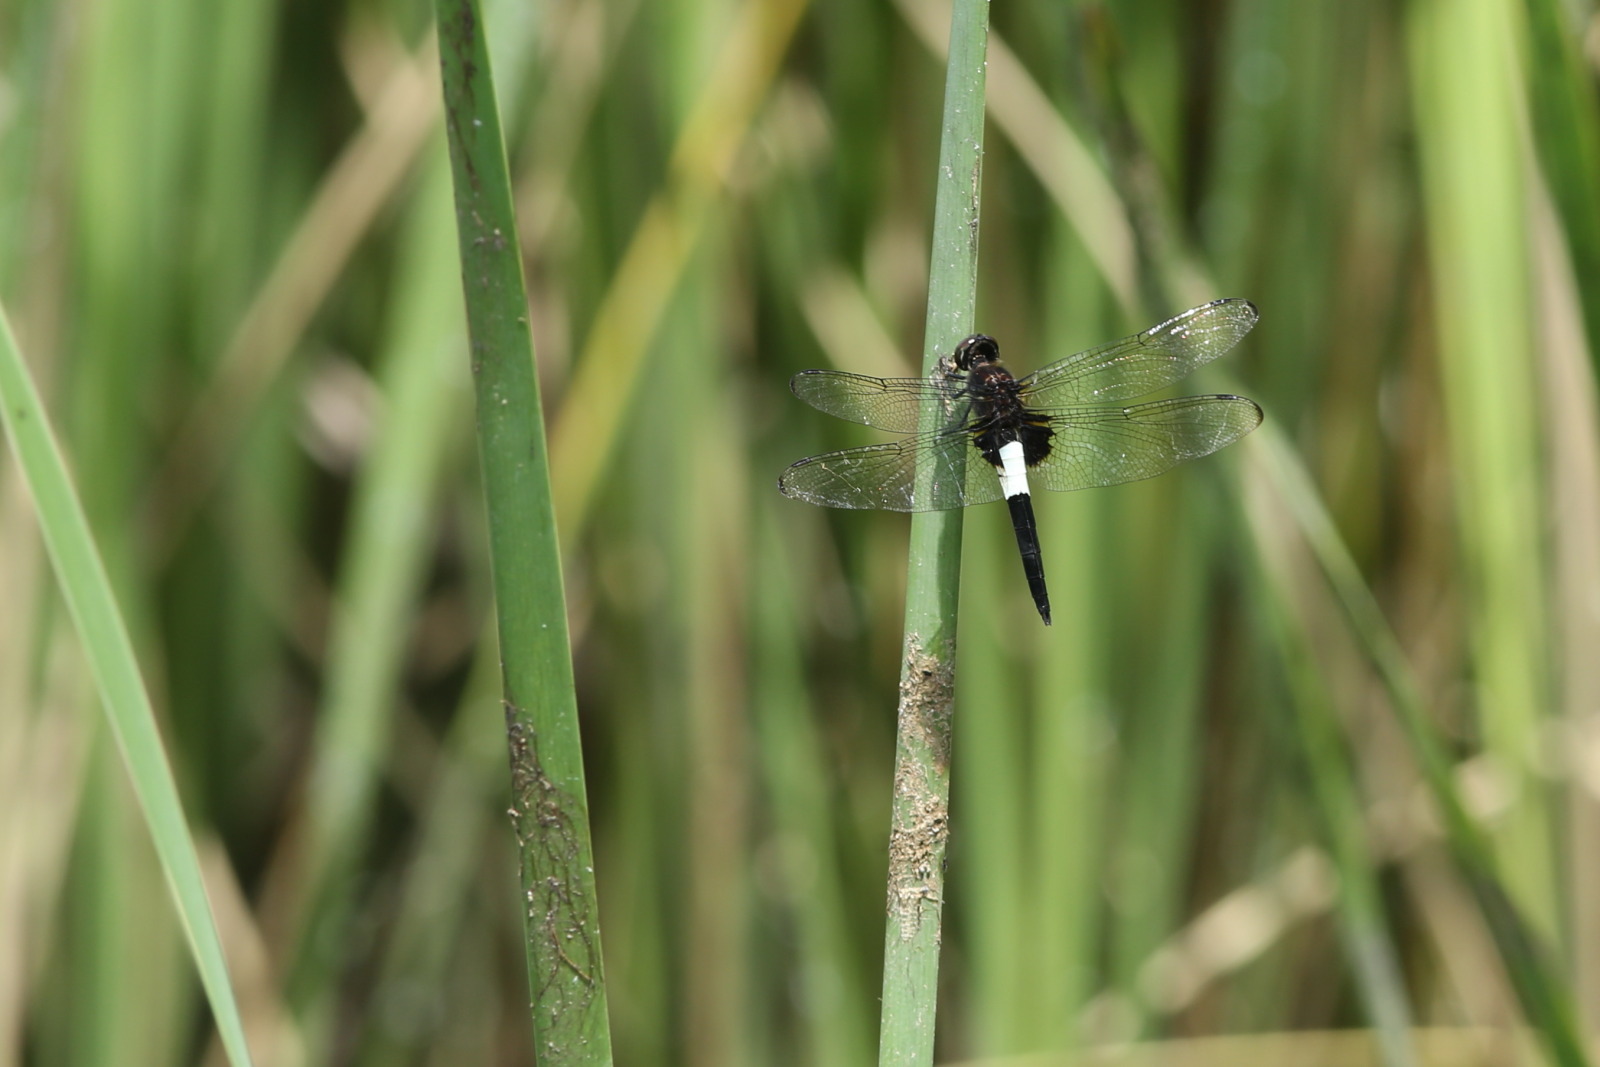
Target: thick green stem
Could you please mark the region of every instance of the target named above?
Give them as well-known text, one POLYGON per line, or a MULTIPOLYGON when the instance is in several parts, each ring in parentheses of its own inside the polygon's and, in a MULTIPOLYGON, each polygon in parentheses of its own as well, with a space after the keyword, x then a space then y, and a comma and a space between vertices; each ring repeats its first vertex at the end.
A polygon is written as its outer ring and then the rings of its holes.
POLYGON ((453 169, 459 238, 477 403, 479 440, 487 500, 512 785, 511 813, 520 851, 527 962, 537 1054, 541 1066, 610 1063, 610 1044, 588 818, 558 543, 551 497, 547 453, 510 187, 481 14, 475 0, 439 0, 437 8, 446 118, 453 169))
MULTIPOLYGON (((888 880, 888 907, 880 1046, 880 1064, 915 1065, 932 1063, 948 817, 955 644, 962 534, 960 511, 917 514, 912 523, 888 880)), ((976 288, 988 7, 986 0, 958 0, 953 10, 930 271, 924 371, 932 374, 940 357, 973 329, 976 288)))

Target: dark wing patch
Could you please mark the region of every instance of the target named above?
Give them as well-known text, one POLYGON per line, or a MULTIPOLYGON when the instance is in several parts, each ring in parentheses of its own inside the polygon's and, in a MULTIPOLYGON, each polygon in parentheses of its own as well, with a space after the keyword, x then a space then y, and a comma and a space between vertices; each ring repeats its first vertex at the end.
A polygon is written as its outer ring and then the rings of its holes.
POLYGON ((1218 395, 1178 398, 1123 408, 1091 408, 1050 411, 1052 435, 1050 455, 1030 471, 1030 484, 1057 492, 1115 485, 1156 476, 1181 463, 1210 454, 1242 438, 1261 424, 1262 410, 1252 401, 1236 396, 1218 395))

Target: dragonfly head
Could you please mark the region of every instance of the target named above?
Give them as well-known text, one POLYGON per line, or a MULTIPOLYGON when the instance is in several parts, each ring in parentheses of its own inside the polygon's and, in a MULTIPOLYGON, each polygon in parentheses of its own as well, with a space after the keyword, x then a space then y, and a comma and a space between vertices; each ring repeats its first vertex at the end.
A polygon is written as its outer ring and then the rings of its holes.
POLYGON ((976 334, 966 338, 957 345, 953 358, 958 370, 969 371, 979 364, 999 362, 999 350, 997 342, 987 335, 976 334))

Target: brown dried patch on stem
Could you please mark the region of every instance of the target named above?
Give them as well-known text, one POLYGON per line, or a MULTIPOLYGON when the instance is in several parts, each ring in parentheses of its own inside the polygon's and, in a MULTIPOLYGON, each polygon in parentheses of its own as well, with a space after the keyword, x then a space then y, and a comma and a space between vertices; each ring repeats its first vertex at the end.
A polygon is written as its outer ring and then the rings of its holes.
POLYGON ((528 728, 521 710, 507 701, 504 707, 511 768, 512 802, 510 812, 524 867, 526 923, 529 938, 538 937, 539 972, 544 988, 534 990, 534 1002, 555 1006, 555 1010, 585 1011, 601 981, 598 935, 583 887, 585 858, 574 812, 576 801, 547 776, 538 757, 536 734, 528 728), (553 1000, 546 997, 553 990, 559 991, 553 1000))
POLYGON ((899 740, 896 763, 893 823, 889 848, 889 913, 898 920, 902 940, 909 940, 920 930, 927 907, 936 910, 942 905, 943 862, 948 833, 949 762, 953 700, 953 647, 942 658, 927 654, 913 643, 905 661, 900 689, 899 740))
POLYGON ((941 776, 947 775, 950 750, 954 681, 954 649, 952 641, 942 656, 929 655, 913 642, 904 664, 899 692, 899 737, 919 746, 934 763, 934 770, 941 776))

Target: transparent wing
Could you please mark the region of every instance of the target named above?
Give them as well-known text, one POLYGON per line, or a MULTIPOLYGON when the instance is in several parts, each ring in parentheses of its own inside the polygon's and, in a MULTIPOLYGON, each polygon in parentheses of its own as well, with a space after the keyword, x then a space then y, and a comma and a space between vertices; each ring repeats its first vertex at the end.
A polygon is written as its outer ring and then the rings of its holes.
POLYGON ((895 442, 838 451, 805 458, 791 465, 780 478, 779 488, 785 495, 821 506, 915 512, 946 510, 1003 499, 997 472, 980 454, 963 431, 957 429, 908 438, 895 442), (919 497, 916 492, 916 473, 919 460, 933 469, 932 485, 919 497))
MULTIPOLYGON (((1029 471, 1030 488, 1061 491, 1116 485, 1156 476, 1185 461, 1206 456, 1242 438, 1262 422, 1262 410, 1251 400, 1236 396, 1216 395, 1171 399, 1124 408, 1069 408, 1047 412, 1053 434, 1049 454, 1029 471)), ((1004 498, 997 474, 962 430, 949 430, 888 443, 833 452, 803 459, 788 467, 778 485, 786 496, 822 506, 914 512, 944 510, 996 501, 1004 498), (918 460, 934 468, 933 484, 919 497, 915 491, 918 460)))
POLYGON ((1141 333, 1072 355, 1021 379, 1023 401, 1031 407, 1041 408, 1138 397, 1173 383, 1230 350, 1257 322, 1259 312, 1250 300, 1221 299, 1192 309, 1141 333))
POLYGON ((936 378, 878 378, 838 371, 808 370, 797 374, 791 379, 790 388, 796 396, 820 411, 850 421, 892 432, 917 433, 923 402, 930 399, 946 404, 948 410, 962 403, 955 398, 964 384, 959 380, 936 378))
POLYGON ((1029 472, 1030 485, 1057 491, 1116 485, 1152 477, 1188 460, 1206 456, 1242 438, 1262 422, 1262 410, 1251 400, 1236 396, 1216 395, 1171 399, 1119 409, 1065 409, 1048 412, 1052 433, 1050 453, 1029 472))

